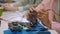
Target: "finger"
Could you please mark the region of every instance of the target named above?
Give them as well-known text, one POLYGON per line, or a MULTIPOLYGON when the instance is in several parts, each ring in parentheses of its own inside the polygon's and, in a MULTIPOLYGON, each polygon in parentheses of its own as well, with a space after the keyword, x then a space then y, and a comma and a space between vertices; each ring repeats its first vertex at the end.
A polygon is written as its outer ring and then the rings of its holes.
POLYGON ((32 8, 30 8, 30 12, 33 12, 32 8))
POLYGON ((5 6, 9 6, 11 5, 7 3, 2 5, 5 7, 5 6))
POLYGON ((33 10, 35 10, 35 8, 33 7, 30 8, 33 10))

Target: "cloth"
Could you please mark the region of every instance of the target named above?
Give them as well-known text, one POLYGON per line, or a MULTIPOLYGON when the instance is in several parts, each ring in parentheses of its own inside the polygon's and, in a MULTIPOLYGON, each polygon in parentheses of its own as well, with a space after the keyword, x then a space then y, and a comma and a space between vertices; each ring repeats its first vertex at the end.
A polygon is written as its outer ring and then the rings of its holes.
MULTIPOLYGON (((43 0, 41 4, 38 5, 38 7, 36 7, 36 11, 41 11, 41 9, 45 9, 44 8, 48 10, 48 9, 52 9, 48 11, 49 13, 49 17, 50 21, 53 21, 54 20, 54 16, 58 18, 55 19, 59 19, 60 18, 57 16, 55 16, 54 11, 58 12, 56 13, 59 13, 59 11, 55 11, 57 10, 59 10, 57 4, 58 6, 59 1, 58 3, 59 0, 43 0), (52 10, 54 10, 53 12, 52 10)), ((58 33, 59 31, 59 34, 60 34, 60 27, 60 23, 56 22, 52 22, 51 24, 53 25, 51 26, 52 28, 53 29, 57 31, 58 33)), ((60 21, 60 20, 59 20, 59 21, 60 21)))
POLYGON ((53 30, 55 30, 60 34, 60 23, 56 22, 53 21, 52 24, 52 26, 51 26, 53 30))
POLYGON ((27 19, 27 18, 22 17, 18 16, 16 17, 14 17, 9 20, 12 22, 17 22, 15 21, 22 22, 29 22, 27 19))
POLYGON ((37 22, 32 28, 34 29, 32 30, 26 30, 22 29, 22 31, 18 32, 14 31, 16 32, 11 32, 10 30, 6 30, 5 29, 4 34, 41 34, 39 33, 44 34, 51 34, 49 31, 40 24, 37 22))
POLYGON ((41 9, 46 9, 47 10, 48 10, 48 11, 49 13, 49 17, 50 21, 53 21, 54 17, 54 12, 55 11, 56 9, 57 1, 59 0, 44 0, 40 3, 42 4, 37 5, 39 6, 37 7, 36 8, 37 11, 41 11, 41 9), (50 10, 49 11, 48 9, 52 9, 50 10), (51 11, 53 10, 54 10, 54 11, 51 11))
POLYGON ((17 11, 15 12, 16 11, 11 11, 3 12, 3 15, 0 17, 6 20, 10 21, 16 19, 14 20, 18 19, 18 21, 20 17, 21 19, 26 17, 23 16, 28 13, 28 10, 21 12, 17 11))

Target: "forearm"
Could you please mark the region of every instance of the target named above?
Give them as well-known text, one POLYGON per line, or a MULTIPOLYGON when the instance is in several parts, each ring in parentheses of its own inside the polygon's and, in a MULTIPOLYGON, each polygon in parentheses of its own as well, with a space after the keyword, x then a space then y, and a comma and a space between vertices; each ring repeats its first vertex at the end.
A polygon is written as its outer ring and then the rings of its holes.
POLYGON ((30 6, 26 6, 16 7, 11 7, 8 9, 6 10, 13 11, 18 11, 29 10, 30 7, 32 7, 31 4, 30 6))
POLYGON ((13 7, 9 10, 13 11, 17 11, 18 9, 18 7, 13 7))
POLYGON ((10 11, 23 11, 23 7, 12 7, 6 10, 10 11))

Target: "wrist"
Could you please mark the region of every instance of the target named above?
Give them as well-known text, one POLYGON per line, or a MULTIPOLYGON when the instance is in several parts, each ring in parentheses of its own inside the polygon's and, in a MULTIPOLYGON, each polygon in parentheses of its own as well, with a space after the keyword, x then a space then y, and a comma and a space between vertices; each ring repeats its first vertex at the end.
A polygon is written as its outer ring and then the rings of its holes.
POLYGON ((18 9, 18 7, 14 7, 11 9, 17 11, 18 9))
POLYGON ((23 7, 18 7, 17 10, 19 11, 23 11, 23 7))

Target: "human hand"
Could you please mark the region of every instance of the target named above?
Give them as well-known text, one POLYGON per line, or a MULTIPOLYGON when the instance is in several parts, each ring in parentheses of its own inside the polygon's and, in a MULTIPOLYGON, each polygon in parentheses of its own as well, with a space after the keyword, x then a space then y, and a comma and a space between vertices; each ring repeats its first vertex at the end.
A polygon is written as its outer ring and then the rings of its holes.
POLYGON ((13 10, 13 6, 10 5, 12 4, 6 3, 3 5, 4 10, 13 10))

